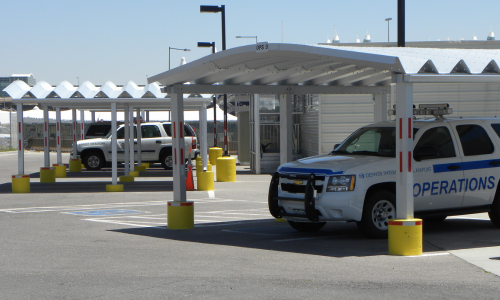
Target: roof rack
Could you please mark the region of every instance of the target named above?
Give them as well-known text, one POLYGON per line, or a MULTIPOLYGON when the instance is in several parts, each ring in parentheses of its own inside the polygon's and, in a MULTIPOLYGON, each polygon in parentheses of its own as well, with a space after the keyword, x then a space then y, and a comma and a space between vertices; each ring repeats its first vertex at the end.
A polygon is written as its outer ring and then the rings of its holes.
MULTIPOLYGON (((421 104, 420 103, 419 108, 415 108, 415 105, 413 105, 413 115, 416 116, 431 115, 435 117, 437 119, 444 119, 443 115, 448 115, 453 113, 453 109, 449 108, 449 104, 445 103, 443 104, 421 104)), ((388 116, 396 115, 396 105, 393 106, 394 109, 388 111, 388 116)))

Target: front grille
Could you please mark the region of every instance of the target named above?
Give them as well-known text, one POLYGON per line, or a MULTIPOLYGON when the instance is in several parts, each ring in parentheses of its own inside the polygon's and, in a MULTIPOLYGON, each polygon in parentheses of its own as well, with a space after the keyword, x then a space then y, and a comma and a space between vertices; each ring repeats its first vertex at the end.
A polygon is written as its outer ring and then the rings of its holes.
MULTIPOLYGON (((285 192, 297 194, 305 194, 306 186, 304 185, 298 185, 286 183, 282 183, 281 186, 281 190, 285 192)), ((321 185, 315 185, 314 188, 317 192, 317 193, 321 193, 322 192, 323 186, 321 185)))

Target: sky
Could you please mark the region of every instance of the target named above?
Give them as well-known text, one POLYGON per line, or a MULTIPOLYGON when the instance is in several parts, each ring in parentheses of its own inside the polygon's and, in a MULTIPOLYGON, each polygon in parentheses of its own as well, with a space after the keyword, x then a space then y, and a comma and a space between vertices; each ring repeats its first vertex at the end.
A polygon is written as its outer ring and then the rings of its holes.
MULTIPOLYGON (((237 39, 236 36, 257 36, 258 42, 303 44, 314 45, 332 39, 336 29, 341 42, 354 42, 358 36, 361 40, 369 32, 372 42, 387 42, 388 22, 384 19, 393 18, 389 23, 389 41, 397 42, 397 0, 346 0, 342 1, 298 0, 229 0, 217 2, 200 0, 86 0, 82 1, 66 0, 35 0, 7 1, 2 6, 2 32, 0 42, 0 78, 16 74, 33 74, 37 82, 45 81, 52 85, 56 85, 65 80, 75 85, 88 81, 98 86, 110 81, 121 86, 131 80, 140 85, 146 84, 146 78, 169 70, 169 48, 191 49, 190 52, 170 50, 170 68, 178 67, 183 56, 188 63, 210 54, 211 48, 197 48, 197 42, 215 42, 218 51, 222 49, 221 14, 200 13, 199 5, 225 5, 226 17, 226 37, 227 49, 255 43, 255 39, 237 39)), ((406 0, 406 41, 423 41, 471 39, 475 34, 479 40, 485 40, 490 30, 497 32, 500 39, 500 0, 467 1, 463 0, 406 0)))

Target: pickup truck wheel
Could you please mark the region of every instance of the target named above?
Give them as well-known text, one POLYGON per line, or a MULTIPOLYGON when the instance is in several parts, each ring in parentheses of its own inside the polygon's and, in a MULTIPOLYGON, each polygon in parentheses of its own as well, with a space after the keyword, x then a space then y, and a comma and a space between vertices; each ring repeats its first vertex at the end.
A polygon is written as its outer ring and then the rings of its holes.
POLYGON ((365 201, 363 209, 362 218, 360 222, 357 222, 357 226, 364 235, 370 238, 380 239, 388 237, 388 223, 390 219, 396 219, 395 198, 394 193, 387 191, 377 191, 368 197, 365 201))
POLYGON ((87 154, 86 154, 83 159, 83 163, 84 165, 87 170, 100 170, 105 164, 105 160, 103 154, 98 152, 91 152, 87 154))
POLYGON ((171 170, 173 167, 173 159, 172 155, 171 150, 169 151, 165 151, 162 155, 160 159, 162 166, 165 170, 171 170))
POLYGON ((300 231, 305 231, 310 232, 317 231, 324 227, 326 223, 327 222, 314 222, 316 223, 310 222, 300 222, 288 221, 289 225, 294 229, 300 231))

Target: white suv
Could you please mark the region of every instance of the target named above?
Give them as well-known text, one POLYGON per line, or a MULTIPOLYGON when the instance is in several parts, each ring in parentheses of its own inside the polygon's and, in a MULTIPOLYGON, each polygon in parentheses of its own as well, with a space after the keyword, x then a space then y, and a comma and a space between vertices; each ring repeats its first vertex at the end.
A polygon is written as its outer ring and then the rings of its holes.
MULTIPOLYGON (((172 131, 170 122, 151 122, 141 124, 141 131, 142 135, 141 142, 141 160, 144 162, 160 162, 165 169, 172 169, 173 165, 172 152, 172 131)), ((77 141, 77 154, 81 159, 86 169, 91 170, 99 170, 105 166, 106 162, 111 162, 111 132, 104 138, 88 139, 77 141)), ((184 124, 185 148, 185 157, 195 158, 199 152, 197 148, 197 140, 194 131, 189 125, 184 124)), ((124 132, 125 127, 122 124, 117 130, 117 154, 118 162, 124 162, 124 132)), ((134 137, 137 138, 136 126, 134 126, 134 137)), ((137 146, 135 146, 135 158, 137 162, 137 146)), ((137 144, 137 139, 135 139, 133 144, 137 144)))
MULTIPOLYGON (((396 137, 395 121, 373 124, 359 129, 333 150, 330 154, 306 158, 280 166, 271 181, 268 200, 270 212, 275 218, 285 218, 294 229, 305 231, 320 230, 328 221, 356 221, 359 228, 365 235, 375 238, 387 238, 388 220, 395 218, 396 168, 395 147, 396 137)), ((500 195, 497 191, 500 177, 500 119, 496 118, 445 119, 440 116, 436 119, 428 119, 414 120, 414 147, 412 165, 414 180, 413 190, 415 216, 422 218, 426 221, 443 221, 448 216, 484 212, 488 212, 494 226, 500 227, 500 195)))

